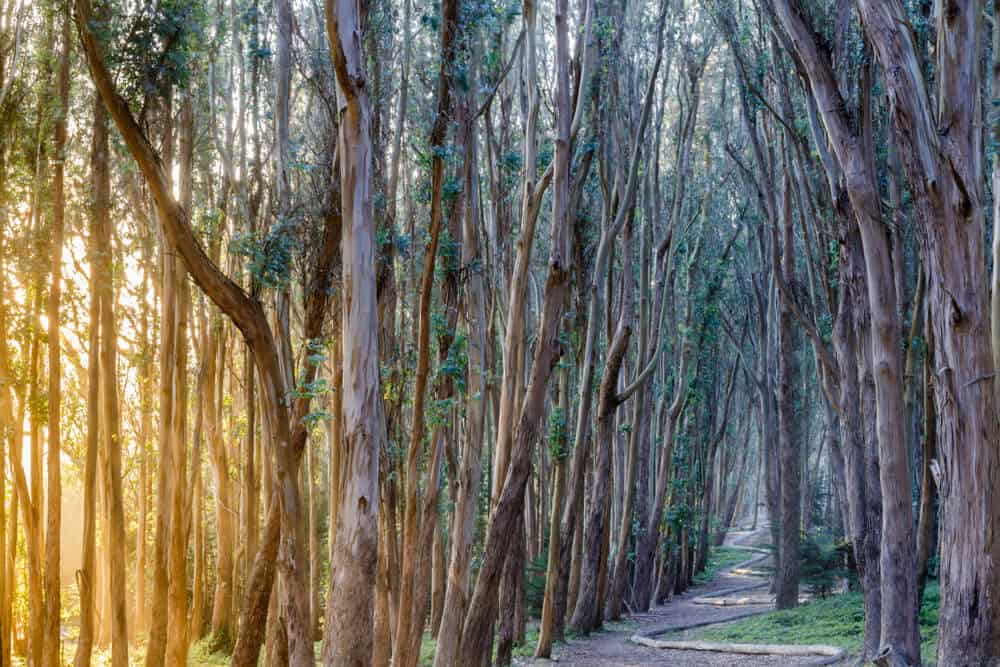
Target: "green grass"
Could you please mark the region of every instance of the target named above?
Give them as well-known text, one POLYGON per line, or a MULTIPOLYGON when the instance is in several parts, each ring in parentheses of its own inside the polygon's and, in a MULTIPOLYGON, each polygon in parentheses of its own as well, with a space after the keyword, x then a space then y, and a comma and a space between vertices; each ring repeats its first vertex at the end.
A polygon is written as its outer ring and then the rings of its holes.
POLYGON ((755 554, 744 549, 723 546, 714 548, 710 552, 707 562, 705 571, 694 576, 695 583, 705 583, 711 581, 723 569, 734 566, 751 558, 755 554))
MULTIPOLYGON (((864 631, 864 613, 861 593, 847 593, 829 598, 814 600, 795 609, 771 612, 723 625, 692 632, 689 637, 702 640, 747 643, 827 644, 843 648, 850 653, 860 653, 864 631)), ((930 664, 936 654, 938 613, 940 600, 939 585, 935 582, 928 585, 920 615, 921 652, 925 664, 930 664)))
POLYGON ((188 660, 190 665, 197 665, 207 667, 221 667, 230 663, 230 656, 222 652, 214 653, 210 652, 211 641, 209 636, 194 643, 189 650, 188 660))

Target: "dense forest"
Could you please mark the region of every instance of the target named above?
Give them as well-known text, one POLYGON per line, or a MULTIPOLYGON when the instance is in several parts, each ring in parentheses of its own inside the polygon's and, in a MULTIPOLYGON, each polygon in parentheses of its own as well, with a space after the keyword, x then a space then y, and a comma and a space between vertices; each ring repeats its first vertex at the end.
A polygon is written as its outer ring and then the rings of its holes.
MULTIPOLYGON (((573 646, 669 615, 720 575, 719 559, 741 541, 760 548, 756 609, 803 610, 830 596, 858 600, 856 641, 844 664, 975 666, 1000 665, 1000 36, 999 0, 0 0, 0 665, 467 666, 525 664, 563 654, 566 664, 624 664, 611 658, 574 659, 573 646)), ((701 664, 634 635, 627 664, 701 664)), ((759 664, 733 646, 711 649, 721 665, 759 664)))

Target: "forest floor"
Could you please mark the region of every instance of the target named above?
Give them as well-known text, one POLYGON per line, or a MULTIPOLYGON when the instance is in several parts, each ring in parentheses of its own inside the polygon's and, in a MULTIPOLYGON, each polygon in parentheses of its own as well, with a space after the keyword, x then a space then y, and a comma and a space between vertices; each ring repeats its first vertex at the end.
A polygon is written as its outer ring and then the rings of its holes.
MULTIPOLYGON (((746 589, 764 581, 749 568, 739 566, 756 552, 747 549, 741 563, 721 568, 709 580, 698 583, 682 595, 677 595, 668 603, 651 609, 649 613, 628 616, 628 623, 610 627, 605 631, 554 646, 554 660, 527 658, 516 659, 516 665, 538 667, 555 663, 577 667, 637 667, 651 665, 667 665, 689 667, 794 667, 829 663, 829 658, 813 657, 757 656, 701 651, 668 650, 643 646, 630 641, 633 635, 657 636, 670 632, 675 633, 685 627, 721 624, 772 610, 773 604, 767 603, 732 606, 717 606, 695 603, 696 599, 740 589, 742 595, 759 595, 765 591, 746 589)), ((771 535, 765 525, 753 531, 730 531, 726 539, 727 551, 768 543, 771 535)), ((752 567, 765 566, 765 558, 752 567)))

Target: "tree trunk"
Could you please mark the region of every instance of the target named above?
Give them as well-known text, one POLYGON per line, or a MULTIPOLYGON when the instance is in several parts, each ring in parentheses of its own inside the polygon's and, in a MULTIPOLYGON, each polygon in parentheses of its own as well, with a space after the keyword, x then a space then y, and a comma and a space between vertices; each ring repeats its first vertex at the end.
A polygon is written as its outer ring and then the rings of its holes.
POLYGON ((980 2, 952 2, 938 15, 938 42, 947 47, 937 49, 938 108, 935 116, 911 33, 899 28, 907 13, 900 0, 858 0, 859 13, 884 72, 902 148, 903 160, 917 211, 926 233, 925 264, 930 279, 927 298, 933 313, 936 367, 949 369, 935 384, 939 430, 943 554, 941 566, 942 592, 938 656, 940 664, 974 664, 988 662, 1000 654, 1000 591, 994 565, 1000 561, 1000 543, 986 537, 1000 529, 1000 513, 989 489, 1000 468, 1000 455, 994 445, 1000 435, 996 409, 985 271, 981 108, 977 101, 980 84, 982 16, 980 2), (948 140, 941 138, 942 127, 948 127, 948 140))
MULTIPOLYGON (((60 354, 60 316, 63 242, 65 214, 64 163, 66 148, 70 85, 70 23, 69 8, 67 4, 61 11, 62 19, 57 94, 59 105, 54 128, 54 148, 56 159, 53 166, 51 252, 51 280, 48 301, 48 351, 49 355, 48 408, 47 492, 45 574, 45 598, 42 666, 47 667, 58 667, 61 659, 61 597, 60 574, 62 484, 61 479, 61 400, 62 396, 60 354)), ((0 635, 0 643, 6 639, 0 635)), ((0 505, 4 498, 0 494, 0 505)))
POLYGON ((937 429, 935 405, 932 387, 931 375, 934 367, 932 327, 929 318, 925 325, 928 352, 925 360, 923 372, 924 394, 924 419, 921 446, 922 463, 917 538, 916 572, 917 576, 918 603, 922 603, 927 580, 929 576, 929 563, 935 552, 934 545, 934 538, 936 519, 937 483, 933 476, 933 465, 937 457, 937 429))
POLYGON ((327 0, 326 9, 328 36, 338 83, 342 114, 339 129, 344 297, 343 302, 343 417, 344 483, 335 490, 340 496, 327 614, 328 621, 324 646, 324 661, 327 666, 368 664, 372 656, 373 597, 377 556, 377 530, 379 453, 386 435, 379 385, 373 225, 372 221, 370 110, 362 56, 357 34, 361 27, 357 4, 348 0, 327 0))
MULTIPOLYGON (((585 531, 585 554, 582 563, 581 588, 570 626, 577 632, 585 635, 601 626, 602 618, 598 615, 601 604, 598 595, 601 569, 605 566, 601 557, 605 542, 606 516, 604 499, 609 497, 609 482, 611 471, 610 453, 611 440, 614 436, 614 415, 619 404, 617 391, 620 373, 632 334, 633 314, 632 297, 633 289, 631 276, 623 272, 622 301, 616 333, 609 347, 598 398, 596 445, 593 482, 591 487, 589 509, 585 531)), ((626 262, 630 261, 632 226, 630 221, 626 226, 626 234, 623 251, 626 262)))
MULTIPOLYGON (((458 651, 462 624, 468 603, 477 503, 481 481, 483 436, 486 424, 486 384, 487 362, 486 309, 483 274, 473 271, 466 284, 465 307, 462 311, 465 327, 468 333, 468 377, 466 418, 467 426, 461 452, 461 467, 458 475, 446 590, 434 660, 434 667, 447 667, 453 664, 458 651)), ((464 189, 468 194, 464 199, 462 265, 470 266, 480 261, 483 255, 480 239, 478 165, 476 140, 464 142, 464 189)), ((463 119, 469 126, 459 131, 467 136, 474 136, 475 123, 468 110, 463 110, 463 119)), ((467 107, 471 100, 462 100, 462 106, 467 107)))
MULTIPOLYGON (((799 401, 792 393, 799 383, 796 336, 793 327, 791 307, 783 297, 779 306, 778 325, 779 368, 777 393, 780 476, 780 566, 776 571, 776 607, 781 610, 798 606, 799 586, 799 548, 801 517, 800 483, 801 467, 800 448, 801 422, 796 405, 799 401)), ((791 179, 786 166, 782 197, 782 219, 781 264, 773 261, 773 271, 781 274, 781 280, 790 285, 794 282, 794 260, 791 179)), ((772 257, 777 258, 778 235, 772 227, 772 257)))
MULTIPOLYGON (((99 293, 100 269, 96 260, 97 254, 96 214, 91 211, 91 236, 88 248, 91 255, 89 286, 90 298, 88 318, 88 370, 86 447, 83 486, 83 509, 84 517, 81 567, 77 574, 80 604, 80 627, 73 667, 90 667, 95 630, 94 625, 94 597, 96 589, 96 551, 97 477, 100 419, 100 297, 99 293)), ((95 95, 93 104, 92 185, 96 194, 98 190, 96 176, 103 154, 100 150, 105 111, 99 95, 95 95)))
POLYGON ((569 372, 566 368, 560 377, 558 412, 550 418, 549 446, 553 457, 554 478, 551 507, 546 582, 538 644, 535 651, 535 658, 551 658, 552 643, 556 639, 562 639, 560 631, 562 624, 557 622, 555 604, 557 583, 561 550, 560 539, 560 523, 565 484, 567 448, 568 444, 566 427, 569 413, 569 372))

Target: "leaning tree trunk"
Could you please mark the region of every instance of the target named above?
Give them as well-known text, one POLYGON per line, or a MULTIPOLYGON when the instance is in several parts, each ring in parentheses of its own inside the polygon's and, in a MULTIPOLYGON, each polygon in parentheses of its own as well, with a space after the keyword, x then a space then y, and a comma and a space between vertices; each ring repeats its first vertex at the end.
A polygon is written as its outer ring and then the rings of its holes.
POLYGON ((1000 530, 1000 513, 991 487, 1000 470, 1000 455, 995 446, 1000 434, 997 415, 985 264, 981 110, 978 101, 981 65, 980 40, 982 29, 981 3, 958 0, 949 4, 938 16, 937 109, 932 106, 911 32, 902 29, 908 15, 900 0, 858 0, 859 13, 883 69, 901 145, 905 169, 926 237, 924 262, 930 277, 927 297, 934 316, 935 365, 948 371, 935 382, 938 421, 942 543, 941 575, 942 589, 938 660, 942 664, 986 664, 1000 654, 1000 580, 995 571, 1000 559, 1000 542, 989 537, 1000 530))
MULTIPOLYGON (((522 517, 525 485, 530 474, 531 452, 538 435, 549 377, 563 350, 558 335, 569 288, 571 257, 566 246, 569 229, 569 195, 571 132, 569 115, 561 112, 557 117, 557 135, 553 165, 553 213, 548 270, 541 309, 541 323, 536 341, 527 388, 514 435, 508 470, 488 527, 481 569, 463 628, 457 664, 479 665, 488 657, 497 588, 505 556, 507 542, 517 520, 522 517)), ((566 28, 566 1, 559 0, 556 10, 557 35, 556 75, 557 83, 557 110, 568 110, 568 40, 566 28)), ((512 289, 512 302, 516 302, 516 295, 512 289)), ((530 243, 526 243, 525 251, 530 251, 530 243)), ((502 434, 497 434, 498 447, 502 434)))

